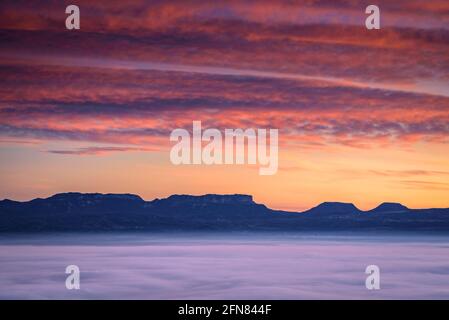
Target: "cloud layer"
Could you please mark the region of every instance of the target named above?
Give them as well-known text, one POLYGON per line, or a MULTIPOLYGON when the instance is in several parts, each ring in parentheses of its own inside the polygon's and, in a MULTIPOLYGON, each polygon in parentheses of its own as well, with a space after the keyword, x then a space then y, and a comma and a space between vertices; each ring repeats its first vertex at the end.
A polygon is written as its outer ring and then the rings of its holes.
POLYGON ((121 235, 97 237, 81 237, 49 238, 9 240, 0 245, 0 282, 2 299, 234 299, 447 299, 449 295, 448 285, 449 263, 447 256, 447 239, 427 237, 406 238, 394 237, 383 239, 356 237, 351 238, 326 236, 317 238, 310 235, 290 237, 234 235, 232 240, 221 236, 162 236, 145 237, 121 235), (380 267, 381 290, 371 292, 365 288, 365 268, 372 263, 380 267), (78 265, 81 272, 81 290, 65 290, 65 267, 72 264, 78 265))
POLYGON ((155 2, 145 5, 142 1, 80 3, 82 10, 82 30, 76 33, 63 29, 63 6, 57 2, 33 5, 4 1, 1 6, 2 67, 1 72, 0 135, 10 138, 56 139, 135 144, 156 145, 159 136, 165 136, 173 127, 187 124, 195 118, 216 127, 272 126, 284 130, 284 140, 320 144, 329 141, 356 146, 396 138, 405 141, 429 140, 447 143, 449 104, 449 32, 447 28, 447 3, 443 1, 428 3, 420 1, 381 2, 383 29, 375 32, 365 30, 363 22, 365 17, 363 3, 344 1, 310 1, 296 7, 289 2, 225 2, 216 6, 201 1, 155 2))

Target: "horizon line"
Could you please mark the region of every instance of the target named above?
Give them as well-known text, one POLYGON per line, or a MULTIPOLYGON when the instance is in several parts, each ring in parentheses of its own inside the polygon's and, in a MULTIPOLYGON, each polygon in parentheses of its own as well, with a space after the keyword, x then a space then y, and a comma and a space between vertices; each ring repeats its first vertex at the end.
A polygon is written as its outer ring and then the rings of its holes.
POLYGON ((280 209, 274 209, 270 208, 263 203, 259 203, 254 200, 254 196, 250 194, 238 193, 233 193, 221 194, 215 193, 195 194, 177 193, 171 194, 165 197, 156 197, 150 200, 144 199, 140 195, 132 193, 112 193, 90 192, 69 191, 67 192, 61 192, 55 193, 49 196, 44 198, 40 197, 36 197, 29 200, 23 200, 23 201, 6 198, 1 199, 0 202, 5 201, 11 201, 15 202, 24 203, 39 199, 43 200, 48 199, 57 195, 69 194, 92 195, 101 195, 105 196, 110 195, 120 195, 137 196, 145 202, 151 202, 153 201, 167 199, 172 196, 182 196, 201 197, 210 195, 221 196, 246 196, 251 197, 251 199, 254 203, 259 204, 265 205, 268 209, 276 211, 281 211, 298 213, 302 213, 306 212, 323 204, 328 203, 333 203, 353 205, 358 211, 364 212, 368 212, 373 210, 377 208, 383 204, 398 204, 404 206, 408 210, 440 209, 449 209, 449 207, 442 207, 420 208, 411 208, 404 204, 400 202, 384 201, 380 203, 376 206, 371 209, 367 210, 363 210, 359 209, 357 205, 352 202, 336 201, 325 201, 321 202, 316 205, 302 211, 291 211, 280 209))

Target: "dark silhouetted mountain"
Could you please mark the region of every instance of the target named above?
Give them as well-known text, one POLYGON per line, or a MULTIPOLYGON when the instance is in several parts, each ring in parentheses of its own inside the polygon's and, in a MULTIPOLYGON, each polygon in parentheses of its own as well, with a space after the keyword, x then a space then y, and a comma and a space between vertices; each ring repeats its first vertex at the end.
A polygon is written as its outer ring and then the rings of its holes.
POLYGON ((405 206, 399 203, 385 202, 376 207, 368 212, 375 213, 382 213, 389 212, 393 213, 398 212, 406 212, 410 210, 405 206))
POLYGON ((241 205, 256 205, 251 195, 243 195, 239 194, 229 195, 225 195, 207 194, 205 195, 196 196, 188 195, 172 195, 167 198, 163 199, 157 199, 152 202, 155 204, 163 204, 163 203, 176 206, 177 205, 207 206, 213 204, 241 205))
POLYGON ((358 213, 362 213, 355 205, 351 203, 333 202, 323 202, 317 206, 306 211, 304 213, 308 214, 321 215, 344 215, 358 213))
POLYGON ((232 230, 251 231, 352 231, 360 230, 385 231, 434 231, 449 232, 449 209, 409 209, 398 203, 384 203, 371 211, 361 211, 351 203, 326 202, 304 212, 288 212, 269 209, 265 205, 256 203, 250 195, 221 195, 211 194, 199 196, 185 195, 172 195, 167 198, 145 201, 138 196, 130 194, 68 193, 60 193, 45 199, 40 198, 25 202, 6 200, 0 201, 0 232, 121 231, 228 231, 232 230))

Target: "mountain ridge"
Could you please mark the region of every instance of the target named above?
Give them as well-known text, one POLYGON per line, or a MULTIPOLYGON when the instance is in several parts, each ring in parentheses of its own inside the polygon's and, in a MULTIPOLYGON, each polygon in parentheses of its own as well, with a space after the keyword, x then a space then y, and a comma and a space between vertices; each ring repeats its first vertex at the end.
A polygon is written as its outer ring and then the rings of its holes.
MULTIPOLYGON (((129 193, 93 193, 71 192, 65 192, 61 193, 57 193, 46 198, 40 198, 40 197, 29 200, 23 201, 14 200, 7 198, 0 200, 0 203, 7 201, 17 203, 28 203, 37 200, 45 200, 63 198, 69 196, 91 197, 102 198, 132 199, 149 203, 157 201, 180 199, 204 199, 223 198, 228 200, 240 198, 249 203, 251 202, 255 203, 252 195, 235 193, 236 194, 204 194, 200 195, 180 194, 174 194, 164 198, 155 198, 151 200, 145 200, 138 195, 129 193)), ((273 210, 296 213, 305 213, 310 212, 315 209, 336 206, 340 211, 342 206, 353 207, 354 211, 363 212, 380 212, 386 210, 378 210, 382 207, 388 205, 396 205, 398 209, 400 207, 404 210, 419 210, 442 209, 449 209, 449 208, 426 208, 412 209, 398 202, 383 202, 371 209, 365 210, 358 209, 356 205, 352 203, 337 201, 325 201, 320 203, 316 206, 302 211, 290 211, 273 209, 273 210)))
POLYGON ((391 231, 440 231, 449 232, 449 209, 410 209, 398 203, 383 203, 369 211, 361 211, 353 203, 335 202, 324 202, 312 208, 302 212, 275 210, 269 208, 263 204, 256 203, 251 195, 240 194, 172 195, 166 198, 147 201, 136 195, 130 194, 110 194, 70 192, 56 194, 47 198, 38 198, 28 201, 20 202, 7 199, 0 201, 0 232, 93 231, 120 231, 124 230, 159 231, 215 231, 222 230, 261 231, 350 231, 358 230, 391 231))

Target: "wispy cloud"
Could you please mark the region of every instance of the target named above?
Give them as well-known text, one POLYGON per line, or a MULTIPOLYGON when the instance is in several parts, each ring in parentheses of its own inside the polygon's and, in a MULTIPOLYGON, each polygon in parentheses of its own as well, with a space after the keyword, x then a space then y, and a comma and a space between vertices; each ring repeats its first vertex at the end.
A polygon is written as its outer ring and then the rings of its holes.
POLYGON ((430 176, 449 175, 449 172, 447 171, 424 170, 417 169, 415 170, 382 170, 384 171, 376 170, 370 170, 370 172, 380 176, 385 176, 390 177, 388 176, 399 177, 422 176, 430 176))
POLYGON ((47 152, 56 154, 69 155, 99 155, 116 152, 139 151, 148 152, 155 151, 158 149, 152 148, 130 147, 104 147, 99 146, 95 147, 87 147, 69 150, 48 150, 47 152))
POLYGON ((449 183, 430 181, 409 180, 403 180, 399 183, 409 188, 417 189, 436 190, 449 190, 449 183))

